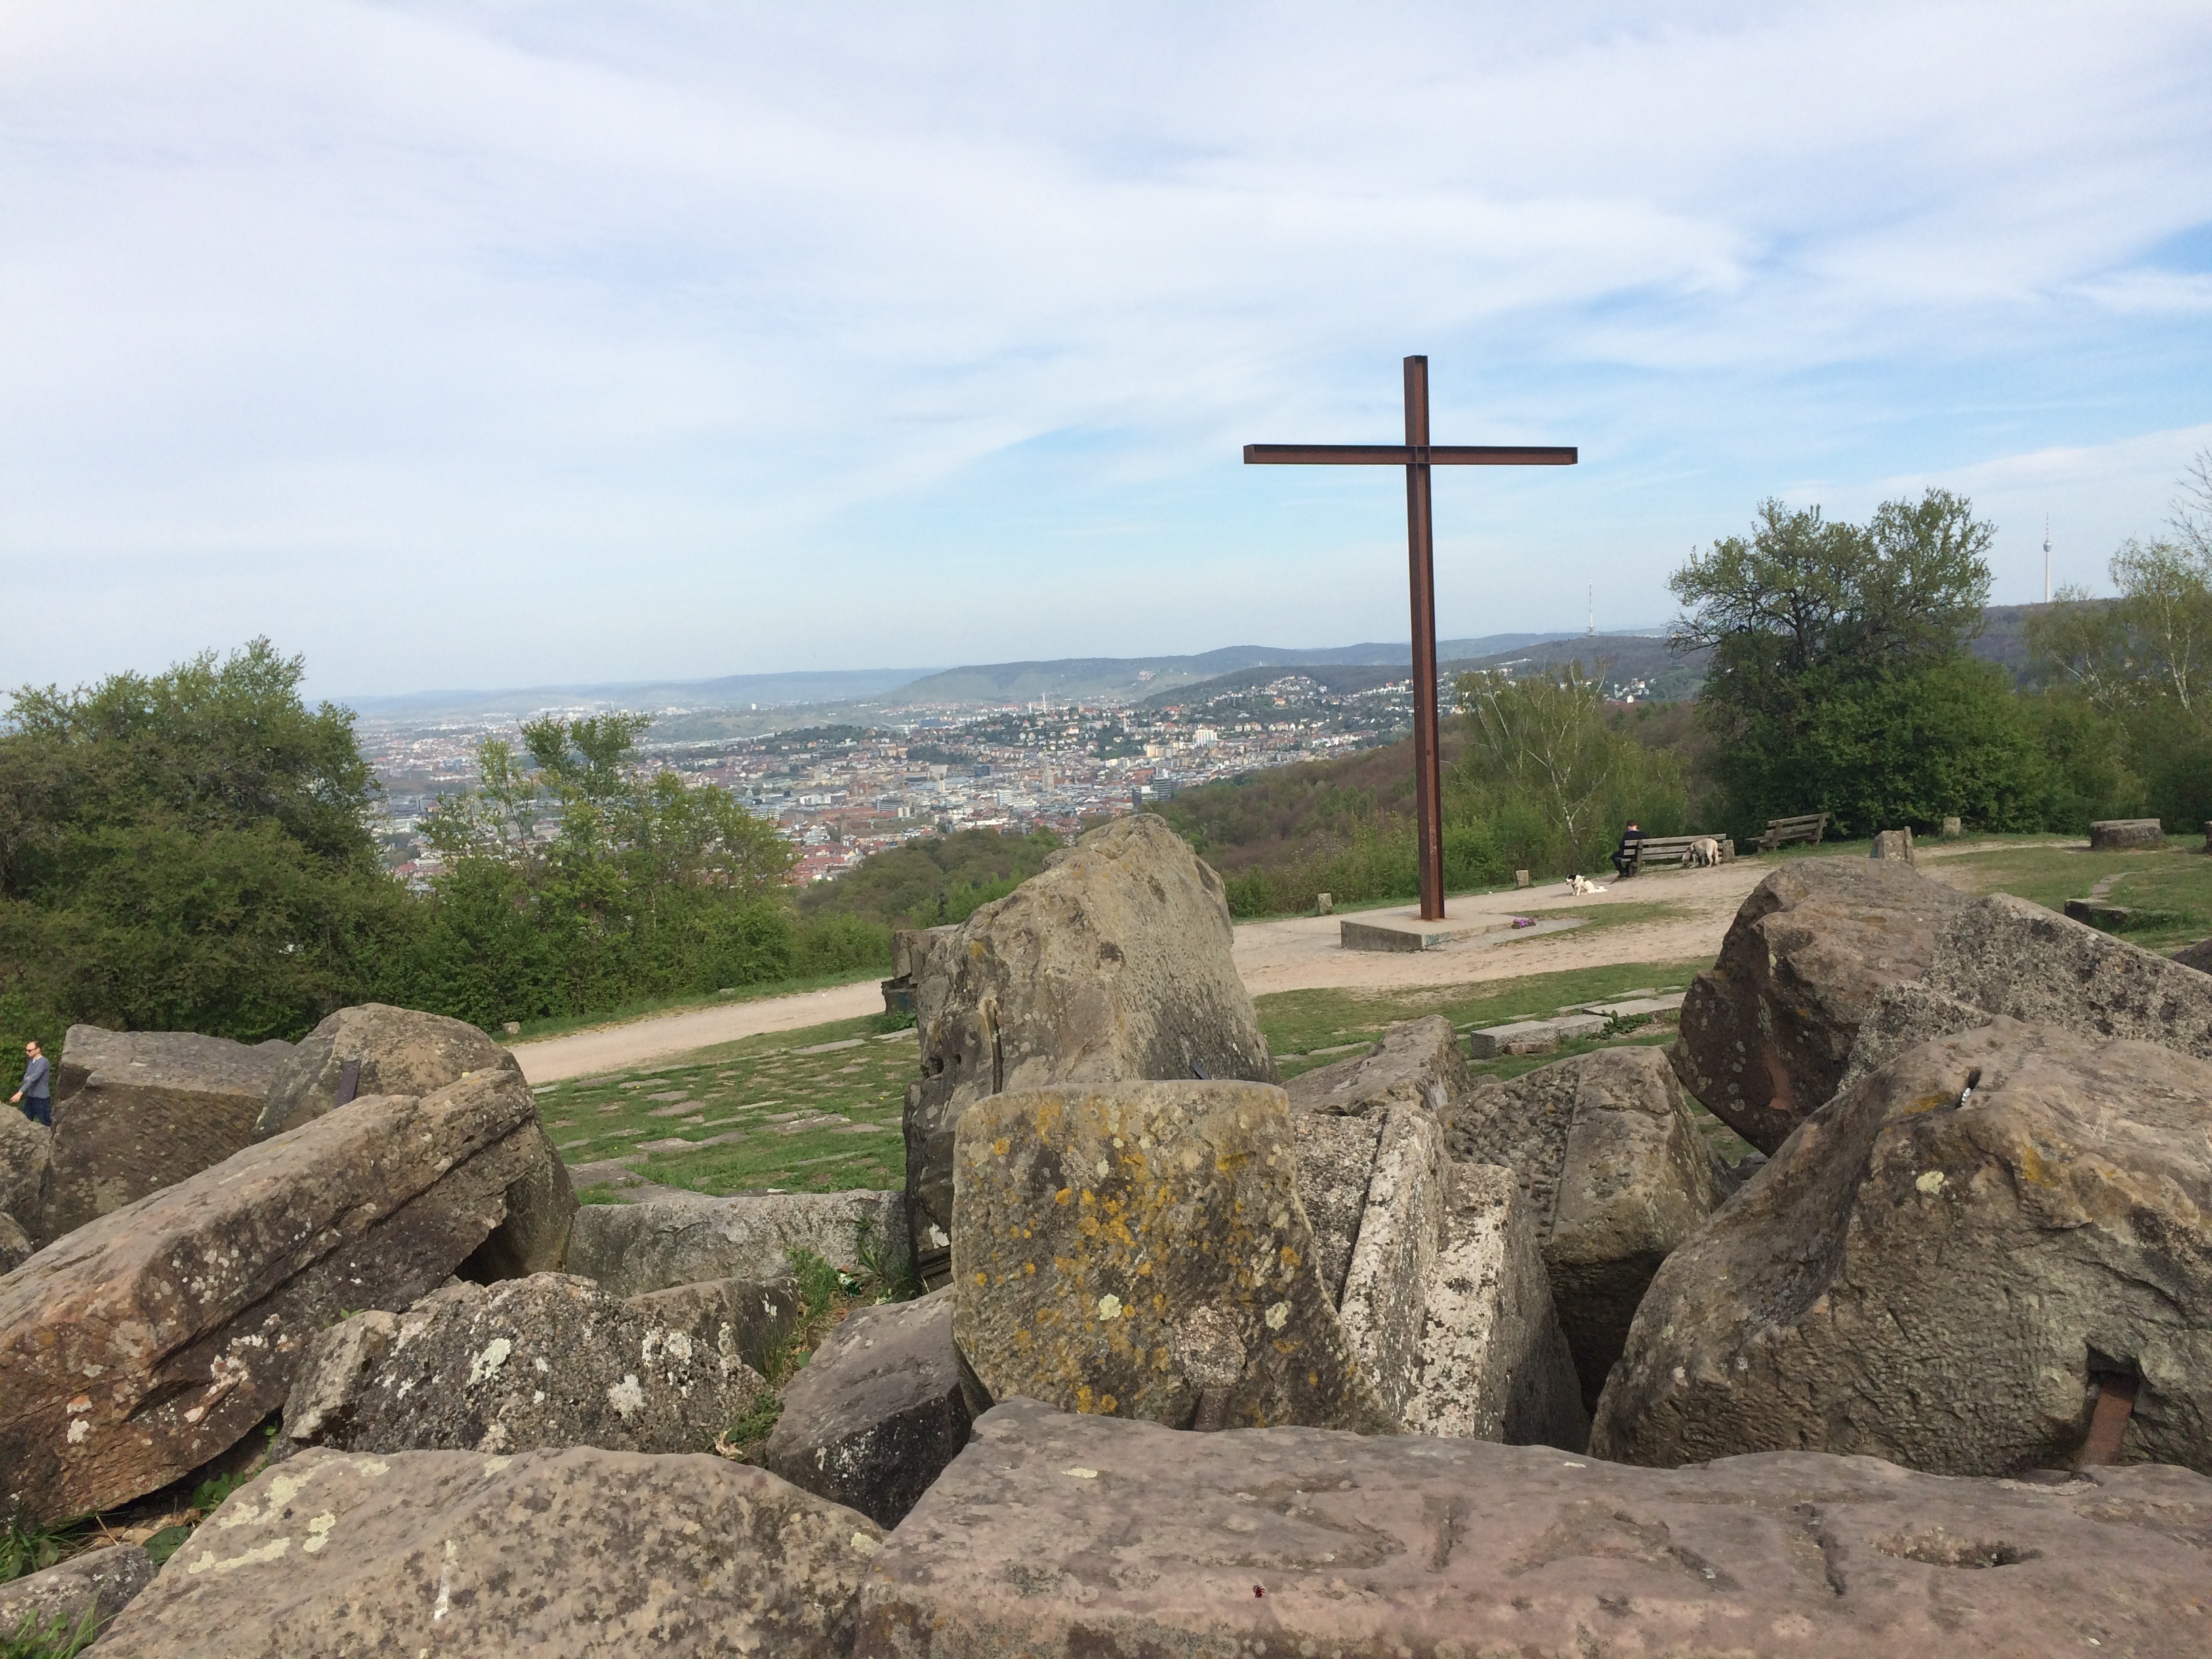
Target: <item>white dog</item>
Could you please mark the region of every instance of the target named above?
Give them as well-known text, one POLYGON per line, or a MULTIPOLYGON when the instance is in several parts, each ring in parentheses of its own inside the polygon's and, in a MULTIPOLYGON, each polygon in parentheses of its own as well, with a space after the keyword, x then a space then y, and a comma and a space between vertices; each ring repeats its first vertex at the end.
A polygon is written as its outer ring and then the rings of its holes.
POLYGON ((1718 843, 1715 837, 1700 837, 1690 842, 1689 851, 1692 865, 1699 867, 1709 867, 1717 865, 1719 859, 1718 843))
POLYGON ((1567 891, 1571 896, 1606 892, 1607 888, 1594 884, 1577 872, 1569 878, 1567 891))

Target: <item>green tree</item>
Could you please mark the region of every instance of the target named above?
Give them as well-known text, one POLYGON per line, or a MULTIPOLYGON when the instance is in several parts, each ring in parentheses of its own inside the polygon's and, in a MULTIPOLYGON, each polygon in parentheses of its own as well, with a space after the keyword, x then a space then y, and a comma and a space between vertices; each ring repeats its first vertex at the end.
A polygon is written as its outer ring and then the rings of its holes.
POLYGON ((1607 720, 1599 678, 1584 677, 1578 661, 1565 671, 1513 678, 1496 672, 1464 674, 1456 684, 1459 706, 1468 718, 1470 739, 1455 770, 1454 813, 1466 836, 1478 822, 1488 827, 1493 842, 1502 824, 1533 813, 1547 831, 1546 849, 1529 867, 1599 868, 1620 822, 1632 817, 1651 834, 1677 830, 1686 796, 1680 764, 1671 755, 1644 747, 1607 720))
POLYGON ((2172 824, 2195 824, 2212 817, 2212 450, 2197 455, 2184 476, 2166 538, 2124 542, 2109 563, 2116 599, 2098 600, 2080 588, 2063 588, 2051 610, 2031 620, 2027 631, 2035 676, 2055 707, 2076 706, 2074 725, 2099 725, 2122 760, 2108 811, 2125 810, 2125 799, 2172 824))
POLYGON ((862 964, 889 948, 874 933, 809 934, 797 927, 784 878, 796 854, 770 822, 748 811, 727 791, 647 767, 636 749, 647 717, 620 713, 567 720, 551 718, 525 723, 520 750, 500 738, 479 745, 477 787, 441 801, 424 819, 424 836, 447 866, 433 882, 425 929, 393 973, 410 1001, 486 1024, 505 1019, 586 1012, 635 1001, 862 964))
POLYGON ((1932 489, 1917 501, 1887 501, 1863 526, 1825 519, 1818 507, 1795 510, 1771 499, 1760 506, 1751 536, 1725 538, 1691 559, 1669 581, 1686 612, 1674 635, 1680 649, 1712 648, 1699 709, 1718 782, 1735 829, 1747 831, 1765 817, 1825 808, 1857 834, 1906 822, 1929 828, 1952 811, 1977 817, 2042 796, 2045 782, 2006 708, 2007 687, 1963 668, 1991 582, 1985 556, 1995 532, 1963 497, 1932 489), (1910 750, 1888 740, 1889 732, 1911 732, 1910 750), (1932 722, 1918 714, 1923 698, 1942 715, 1932 722))
POLYGON ((310 711, 297 694, 303 665, 258 639, 219 661, 211 652, 157 675, 118 674, 89 689, 22 688, 0 731, 0 1021, 11 1042, 30 1034, 56 1043, 66 1023, 83 1021, 125 1029, 190 1029, 248 1040, 294 1036, 360 991, 390 940, 406 927, 405 893, 381 871, 368 823, 374 790, 346 711, 325 703, 310 711))

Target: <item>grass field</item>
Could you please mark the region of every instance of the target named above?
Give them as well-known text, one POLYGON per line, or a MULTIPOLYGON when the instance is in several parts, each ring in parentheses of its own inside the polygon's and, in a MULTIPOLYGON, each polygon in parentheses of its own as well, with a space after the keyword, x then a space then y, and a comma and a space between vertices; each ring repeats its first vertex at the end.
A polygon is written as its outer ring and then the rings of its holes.
POLYGON ((2147 949, 2167 952, 2212 935, 2212 860, 2203 854, 2201 840, 2171 838, 2163 850, 2092 852, 2084 845, 2008 847, 1942 861, 1932 867, 1980 892, 2004 891, 2060 911, 2069 898, 2087 897, 2093 887, 2108 882, 2105 897, 2136 913, 2122 937, 2147 949))
MULTIPOLYGON (((896 1188, 903 1183, 903 1090, 918 1071, 916 1034, 872 1017, 757 1036, 674 1057, 653 1066, 541 1086, 536 1094, 550 1136, 570 1166, 620 1164, 648 1182, 714 1194, 770 1188, 821 1191, 896 1188)), ((1368 994, 1328 991, 1291 992, 1257 999, 1259 1020, 1287 1076, 1346 1056, 1397 1020, 1442 1013, 1463 1028, 1555 1012, 1567 1004, 1684 986, 1697 963, 1628 965, 1541 975, 1448 990, 1368 994)), ((1480 1064, 1474 1069, 1509 1076, 1599 1044, 1574 1043, 1554 1056, 1523 1056, 1480 1064)), ((586 1202, 622 1201, 614 1177, 600 1171, 579 1191, 586 1202)), ((1629 1040, 1666 1041, 1663 1031, 1629 1040)))
MULTIPOLYGON (((904 1179, 901 1121, 904 1087, 918 1070, 915 1030, 888 1030, 879 1016, 757 1036, 694 1052, 648 1068, 542 1086, 536 1093, 550 1133, 571 1166, 620 1158, 635 1173, 653 1182, 716 1194, 766 1188, 811 1190, 896 1188, 904 1179)), ((612 1195, 586 1188, 586 1200, 612 1195)))

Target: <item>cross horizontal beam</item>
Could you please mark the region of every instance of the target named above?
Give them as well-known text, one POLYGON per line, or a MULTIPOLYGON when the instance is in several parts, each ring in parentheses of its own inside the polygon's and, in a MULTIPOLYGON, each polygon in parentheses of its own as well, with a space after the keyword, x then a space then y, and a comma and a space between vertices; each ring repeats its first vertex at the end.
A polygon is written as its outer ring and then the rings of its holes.
POLYGON ((1571 465, 1578 463, 1578 449, 1571 447, 1322 445, 1251 444, 1243 447, 1245 465, 1571 465))

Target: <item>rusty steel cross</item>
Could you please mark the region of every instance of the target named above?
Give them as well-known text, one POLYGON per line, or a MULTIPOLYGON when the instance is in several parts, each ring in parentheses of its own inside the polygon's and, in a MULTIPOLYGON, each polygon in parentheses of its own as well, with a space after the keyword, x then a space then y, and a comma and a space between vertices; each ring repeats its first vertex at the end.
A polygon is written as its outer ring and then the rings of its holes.
POLYGON ((1567 465, 1577 463, 1577 448, 1566 447, 1439 446, 1429 441, 1427 357, 1417 355, 1404 359, 1405 442, 1402 446, 1250 444, 1243 448, 1247 465, 1403 465, 1407 477, 1420 915, 1424 921, 1444 918, 1431 471, 1432 465, 1567 465))

